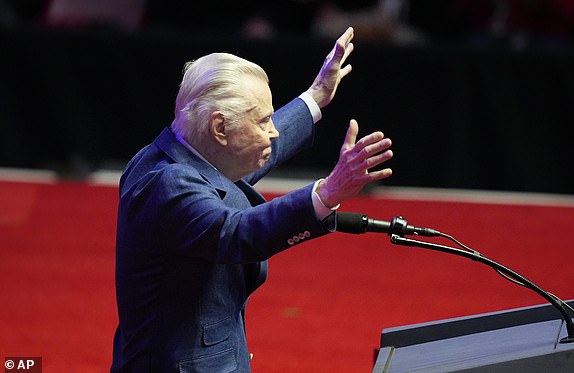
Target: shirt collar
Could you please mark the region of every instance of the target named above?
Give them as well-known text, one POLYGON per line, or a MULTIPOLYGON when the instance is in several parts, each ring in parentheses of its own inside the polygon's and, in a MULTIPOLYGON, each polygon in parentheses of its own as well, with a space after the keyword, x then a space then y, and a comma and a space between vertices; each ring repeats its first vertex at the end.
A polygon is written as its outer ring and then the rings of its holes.
POLYGON ((185 147, 189 150, 195 155, 216 170, 218 169, 212 164, 200 153, 193 146, 188 143, 180 136, 176 134, 175 135, 176 139, 185 147))

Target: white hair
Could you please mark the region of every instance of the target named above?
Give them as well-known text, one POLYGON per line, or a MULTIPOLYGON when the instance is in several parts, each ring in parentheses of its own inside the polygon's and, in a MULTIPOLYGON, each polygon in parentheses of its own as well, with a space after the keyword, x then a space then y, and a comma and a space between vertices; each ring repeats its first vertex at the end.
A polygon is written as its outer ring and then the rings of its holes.
POLYGON ((211 115, 215 111, 221 111, 229 125, 236 125, 240 123, 245 113, 252 105, 244 94, 244 82, 243 78, 247 75, 255 77, 269 83, 268 76, 260 66, 244 59, 228 53, 214 53, 186 63, 184 67, 184 74, 176 101, 175 112, 175 118, 172 124, 172 128, 175 134, 189 141, 193 139, 201 141, 208 133, 208 125, 211 115))

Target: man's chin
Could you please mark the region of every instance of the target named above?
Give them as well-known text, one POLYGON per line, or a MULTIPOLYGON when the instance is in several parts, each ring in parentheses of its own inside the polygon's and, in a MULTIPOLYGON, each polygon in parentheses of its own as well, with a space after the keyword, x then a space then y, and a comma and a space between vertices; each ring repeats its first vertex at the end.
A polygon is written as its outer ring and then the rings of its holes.
POLYGON ((268 160, 261 160, 258 164, 258 169, 263 168, 266 164, 268 160))

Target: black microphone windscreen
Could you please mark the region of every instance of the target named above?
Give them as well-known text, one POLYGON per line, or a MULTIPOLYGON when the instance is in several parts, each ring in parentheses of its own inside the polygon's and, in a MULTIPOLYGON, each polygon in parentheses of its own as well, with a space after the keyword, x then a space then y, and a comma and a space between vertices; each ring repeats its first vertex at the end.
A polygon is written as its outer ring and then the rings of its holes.
POLYGON ((367 217, 362 214, 350 212, 337 212, 337 221, 336 230, 340 232, 355 234, 365 233, 365 218, 367 217))

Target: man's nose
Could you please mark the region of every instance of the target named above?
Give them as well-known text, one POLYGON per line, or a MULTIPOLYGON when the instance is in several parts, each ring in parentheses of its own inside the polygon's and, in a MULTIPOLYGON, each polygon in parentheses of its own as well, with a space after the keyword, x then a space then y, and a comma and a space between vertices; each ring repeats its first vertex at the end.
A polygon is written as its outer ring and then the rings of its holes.
POLYGON ((275 139, 275 138, 279 137, 279 133, 275 126, 273 121, 269 122, 271 123, 269 131, 270 137, 271 139, 275 139))

